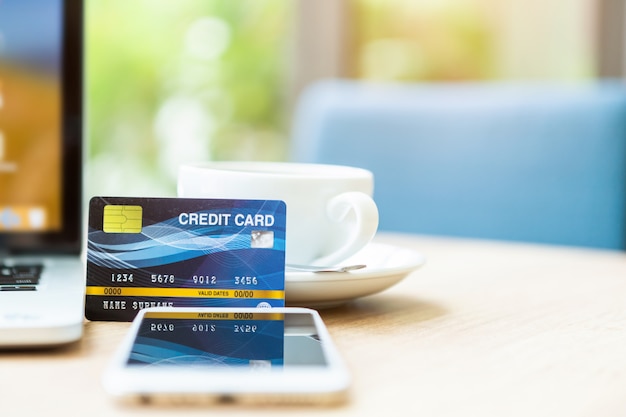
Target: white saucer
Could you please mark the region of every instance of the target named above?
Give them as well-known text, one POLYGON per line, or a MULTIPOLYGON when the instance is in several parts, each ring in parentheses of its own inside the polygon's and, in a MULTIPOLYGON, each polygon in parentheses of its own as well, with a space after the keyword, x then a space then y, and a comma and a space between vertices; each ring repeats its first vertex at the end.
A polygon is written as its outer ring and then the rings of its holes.
POLYGON ((388 288, 405 278, 410 273, 421 266, 426 261, 423 255, 411 249, 385 244, 373 242, 351 258, 341 264, 347 265, 356 264, 366 264, 366 268, 349 272, 328 272, 320 273, 293 271, 286 270, 286 305, 291 306, 301 306, 321 308, 335 306, 357 298, 373 294, 388 288))

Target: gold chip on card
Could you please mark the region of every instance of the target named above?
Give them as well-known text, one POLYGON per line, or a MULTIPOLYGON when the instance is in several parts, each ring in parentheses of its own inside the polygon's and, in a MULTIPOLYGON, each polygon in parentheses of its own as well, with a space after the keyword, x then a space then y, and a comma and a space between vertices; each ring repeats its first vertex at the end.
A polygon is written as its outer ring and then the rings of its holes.
POLYGON ((142 216, 143 210, 141 206, 125 205, 108 205, 104 207, 103 218, 103 231, 106 233, 141 233, 142 227, 142 216))

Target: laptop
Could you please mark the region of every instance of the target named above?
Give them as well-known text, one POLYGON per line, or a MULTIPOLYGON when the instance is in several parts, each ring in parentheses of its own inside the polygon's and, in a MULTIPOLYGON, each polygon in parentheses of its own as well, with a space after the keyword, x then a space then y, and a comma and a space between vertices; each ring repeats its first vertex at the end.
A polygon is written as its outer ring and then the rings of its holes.
POLYGON ((82 336, 84 305, 85 271, 81 256, 82 242, 82 74, 83 3, 78 0, 0 0, 0 347, 53 346, 78 340, 82 336))

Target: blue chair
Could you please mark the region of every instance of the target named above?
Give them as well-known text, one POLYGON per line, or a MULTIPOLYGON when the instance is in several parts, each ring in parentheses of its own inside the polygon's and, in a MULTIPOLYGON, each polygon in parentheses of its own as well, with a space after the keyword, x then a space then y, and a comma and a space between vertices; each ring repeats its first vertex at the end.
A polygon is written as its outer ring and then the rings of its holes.
POLYGON ((607 81, 585 84, 560 84, 539 82, 432 84, 379 84, 355 81, 329 80, 316 83, 303 93, 294 118, 292 159, 297 161, 352 165, 370 169, 375 175, 375 199, 379 205, 381 230, 616 249, 626 250, 626 86, 618 82, 607 81))

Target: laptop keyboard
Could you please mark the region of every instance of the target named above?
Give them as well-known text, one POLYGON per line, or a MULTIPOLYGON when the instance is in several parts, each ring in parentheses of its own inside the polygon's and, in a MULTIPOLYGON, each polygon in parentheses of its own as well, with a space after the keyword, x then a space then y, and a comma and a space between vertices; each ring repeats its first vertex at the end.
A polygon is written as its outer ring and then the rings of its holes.
POLYGON ((35 290, 40 278, 43 266, 39 264, 26 264, 6 265, 0 264, 0 291, 30 291, 35 290))

